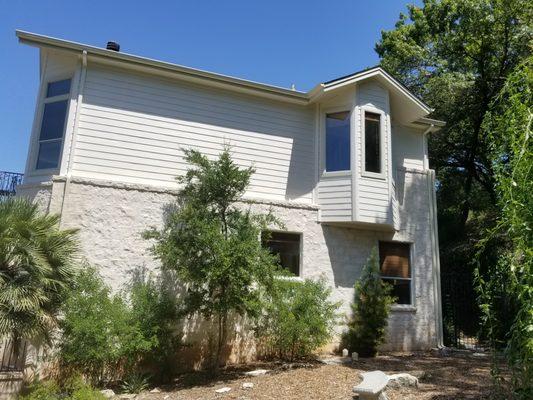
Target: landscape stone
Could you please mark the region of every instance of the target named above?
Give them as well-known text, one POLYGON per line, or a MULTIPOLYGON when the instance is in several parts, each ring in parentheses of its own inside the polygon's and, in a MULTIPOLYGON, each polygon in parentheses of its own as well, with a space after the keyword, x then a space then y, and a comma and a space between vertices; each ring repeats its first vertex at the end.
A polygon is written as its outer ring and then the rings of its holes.
POLYGON ((250 382, 246 382, 242 384, 242 388, 245 389, 252 389, 254 386, 254 384, 250 382))
POLYGON ((348 348, 347 350, 346 348, 342 350, 342 356, 344 357, 348 357, 349 353, 348 348))
POLYGON ((100 392, 106 399, 110 399, 115 396, 115 394, 113 390, 109 389, 103 389, 105 390, 101 390, 100 392))
POLYGON ((391 388, 408 387, 418 387, 418 378, 410 374, 406 373, 397 374, 389 375, 389 381, 387 386, 391 388))
POLYGON ((156 387, 156 388, 153 389, 149 392, 152 393, 160 393, 161 391, 160 389, 156 387))
POLYGON ((261 369, 256 369, 258 370, 249 371, 244 373, 245 375, 250 376, 257 376, 264 375, 269 372, 267 371, 269 370, 261 369))
POLYGON ((215 392, 220 394, 229 392, 230 390, 231 392, 231 388, 229 387, 225 387, 215 390, 215 392))
POLYGON ((358 361, 358 353, 356 352, 352 352, 352 361, 358 361))

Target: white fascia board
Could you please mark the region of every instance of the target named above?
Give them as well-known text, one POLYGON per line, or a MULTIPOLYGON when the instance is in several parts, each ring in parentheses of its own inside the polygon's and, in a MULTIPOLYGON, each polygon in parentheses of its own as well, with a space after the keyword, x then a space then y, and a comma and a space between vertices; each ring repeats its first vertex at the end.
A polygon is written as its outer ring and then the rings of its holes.
POLYGON ((248 92, 252 92, 256 95, 263 95, 269 97, 274 97, 279 100, 302 104, 304 105, 309 103, 309 98, 307 93, 265 84, 183 66, 166 62, 105 49, 64 40, 17 30, 16 33, 20 43, 41 47, 53 48, 64 51, 82 52, 86 51, 89 58, 101 58, 125 63, 129 65, 135 65, 139 67, 148 67, 152 70, 171 73, 178 77, 201 80, 205 84, 211 84, 232 90, 248 92))
POLYGON ((338 89, 342 87, 356 83, 360 81, 374 77, 378 77, 385 80, 389 84, 393 86, 393 88, 413 102, 427 114, 431 113, 434 110, 428 106, 415 96, 394 78, 380 67, 375 67, 338 80, 332 81, 323 85, 323 93, 338 89))

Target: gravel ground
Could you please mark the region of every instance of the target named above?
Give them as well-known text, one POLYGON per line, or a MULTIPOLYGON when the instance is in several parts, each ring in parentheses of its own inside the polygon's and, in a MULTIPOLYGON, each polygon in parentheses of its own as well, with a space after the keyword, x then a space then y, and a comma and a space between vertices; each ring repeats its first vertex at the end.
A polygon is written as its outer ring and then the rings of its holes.
POLYGON ((175 400, 180 399, 201 400, 218 399, 261 400, 274 399, 278 400, 311 399, 315 400, 353 399, 352 387, 360 382, 359 373, 374 370, 381 370, 388 374, 406 372, 421 377, 419 388, 387 389, 386 393, 390 400, 429 399, 437 400, 466 399, 489 399, 491 392, 490 357, 470 354, 456 354, 446 357, 436 356, 424 353, 405 355, 385 355, 372 359, 362 359, 354 364, 334 365, 326 365, 319 363, 297 364, 264 363, 227 368, 215 379, 209 378, 207 374, 199 372, 179 376, 174 385, 160 388, 161 393, 143 393, 138 396, 137 400, 175 400), (261 368, 271 370, 268 374, 256 377, 243 376, 243 371, 261 368), (214 390, 229 386, 232 390, 223 394, 217 394, 214 390), (255 386, 251 389, 243 389, 242 384, 249 381, 255 386))

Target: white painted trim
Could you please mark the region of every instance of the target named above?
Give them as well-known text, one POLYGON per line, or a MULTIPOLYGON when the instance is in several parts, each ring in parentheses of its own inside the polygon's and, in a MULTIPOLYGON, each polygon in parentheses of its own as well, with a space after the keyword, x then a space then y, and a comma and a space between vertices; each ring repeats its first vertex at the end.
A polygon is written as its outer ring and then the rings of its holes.
POLYGON ((50 77, 46 75, 46 80, 43 78, 41 82, 36 110, 30 139, 29 152, 27 160, 26 173, 27 177, 45 176, 59 174, 63 169, 63 163, 65 159, 64 155, 67 132, 71 130, 71 121, 70 114, 72 107, 73 85, 75 77, 69 74, 60 74, 50 77), (43 120, 45 105, 53 102, 67 100, 67 107, 61 141, 61 149, 57 168, 41 169, 36 169, 37 158, 40 147, 40 142, 39 138, 43 120), (46 96, 47 87, 49 83, 67 79, 71 80, 70 90, 68 94, 61 95, 48 98, 46 96))
POLYGON ((328 114, 342 112, 349 112, 350 126, 350 167, 353 156, 352 151, 353 144, 352 143, 352 128, 353 130, 352 122, 353 106, 345 103, 338 106, 325 108, 321 108, 320 117, 320 134, 321 138, 320 143, 322 151, 320 152, 321 156, 319 160, 319 177, 347 176, 351 174, 351 170, 333 171, 326 171, 326 115, 328 114))
POLYGON ((432 251, 432 274, 434 286, 433 288, 435 312, 435 317, 437 341, 437 347, 444 347, 443 336, 442 305, 442 297, 440 275, 440 259, 438 237, 438 226, 437 211, 435 187, 435 170, 428 170, 427 178, 428 186, 428 191, 430 226, 430 236, 432 251))
POLYGON ((385 161, 388 156, 385 145, 386 145, 385 140, 387 140, 387 115, 385 111, 368 105, 360 106, 360 124, 361 128, 360 132, 361 152, 361 176, 363 177, 383 180, 387 179, 387 170, 385 161), (365 151, 365 113, 367 112, 381 115, 380 116, 380 156, 381 172, 378 173, 367 171, 365 169, 366 156, 365 151))

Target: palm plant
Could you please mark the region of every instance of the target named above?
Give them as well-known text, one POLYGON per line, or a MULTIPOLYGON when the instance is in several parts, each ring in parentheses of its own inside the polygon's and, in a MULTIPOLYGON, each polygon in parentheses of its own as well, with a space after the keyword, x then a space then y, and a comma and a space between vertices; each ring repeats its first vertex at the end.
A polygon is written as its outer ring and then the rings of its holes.
POLYGON ((11 337, 14 345, 14 355, 18 360, 21 341, 43 338, 49 342, 51 333, 56 326, 59 306, 73 283, 76 274, 75 261, 77 246, 75 230, 59 230, 59 216, 39 213, 38 206, 23 198, 8 198, 0 202, 0 338, 11 337))

